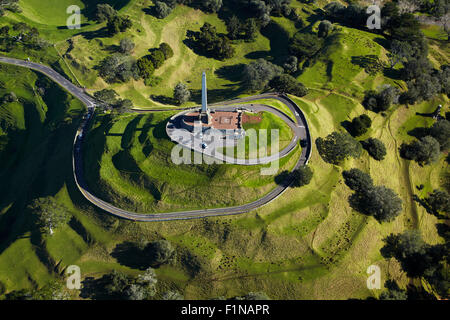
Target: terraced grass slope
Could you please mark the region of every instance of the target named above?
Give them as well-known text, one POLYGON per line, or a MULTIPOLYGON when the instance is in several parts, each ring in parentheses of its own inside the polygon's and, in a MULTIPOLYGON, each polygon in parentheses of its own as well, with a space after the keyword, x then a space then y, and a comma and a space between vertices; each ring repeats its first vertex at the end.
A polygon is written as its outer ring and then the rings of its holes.
MULTIPOLYGON (((159 112, 146 115, 125 115, 118 117, 107 115, 98 115, 87 139, 85 154, 86 178, 90 187, 97 196, 118 206, 145 213, 230 206, 247 203, 257 199, 275 187, 274 176, 260 176, 261 166, 245 166, 222 164, 209 165, 205 163, 201 165, 175 165, 171 159, 171 152, 175 145, 167 136, 165 130, 167 121, 175 112, 159 112)), ((294 166, 300 154, 299 150, 279 162, 283 169, 288 170, 294 166)), ((292 130, 279 119, 275 117, 276 125, 282 125, 281 140, 286 140, 292 130)))

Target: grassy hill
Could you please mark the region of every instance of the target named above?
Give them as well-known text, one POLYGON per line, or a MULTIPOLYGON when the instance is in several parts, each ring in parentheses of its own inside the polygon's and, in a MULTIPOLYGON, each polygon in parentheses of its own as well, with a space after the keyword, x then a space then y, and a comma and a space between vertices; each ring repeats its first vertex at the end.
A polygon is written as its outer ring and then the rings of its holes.
MULTIPOLYGON (((437 104, 448 106, 448 98, 440 95, 430 101, 411 106, 396 105, 384 114, 375 114, 364 109, 360 103, 365 90, 388 84, 405 87, 394 72, 369 72, 366 63, 374 58, 386 62, 386 49, 383 37, 370 33, 338 25, 316 58, 297 78, 311 90, 304 98, 292 97, 304 111, 310 126, 313 139, 325 136, 335 130, 343 130, 341 123, 365 112, 373 121, 371 129, 359 139, 375 137, 383 141, 389 152, 383 161, 374 161, 365 151, 361 158, 335 166, 325 163, 314 146, 310 165, 314 173, 311 185, 288 190, 283 196, 264 207, 244 215, 229 217, 145 224, 119 220, 95 209, 78 192, 73 181, 71 163, 71 144, 84 107, 54 84, 47 83, 47 93, 42 97, 36 93, 37 85, 46 79, 31 71, 0 65, 0 97, 13 90, 20 100, 0 106, 1 136, 8 138, 7 151, 0 153, 0 281, 8 291, 43 286, 51 280, 62 278, 64 268, 71 264, 80 265, 84 277, 97 277, 114 269, 137 275, 140 266, 132 263, 134 256, 120 254, 123 243, 167 239, 176 246, 177 260, 157 269, 159 292, 168 289, 181 291, 187 299, 242 295, 251 291, 263 291, 273 299, 331 299, 364 298, 380 294, 366 289, 367 267, 375 263, 382 269, 382 281, 395 278, 404 288, 410 281, 395 260, 385 260, 379 252, 385 236, 408 229, 420 229, 426 242, 433 244, 442 242, 436 231, 437 219, 429 214, 412 199, 414 194, 422 197, 434 189, 448 187, 448 165, 442 156, 437 164, 422 167, 399 157, 398 148, 403 141, 412 141, 407 132, 416 127, 430 126, 434 120, 415 114, 433 112, 437 104), (381 224, 352 210, 347 201, 350 191, 343 182, 341 171, 355 167, 370 173, 377 185, 382 184, 396 191, 403 201, 403 212, 394 222, 381 224), (69 224, 50 237, 37 230, 35 217, 27 207, 33 200, 41 197, 53 197, 70 211, 72 218, 69 224)), ((84 9, 83 30, 57 29, 65 20, 60 12, 69 1, 59 1, 57 6, 45 5, 40 12, 40 1, 22 0, 24 12, 19 14, 6 13, 5 22, 24 21, 37 27, 46 38, 57 45, 44 53, 15 50, 4 54, 46 62, 92 91, 112 87, 124 98, 131 98, 136 106, 144 108, 160 107, 178 81, 186 82, 193 91, 192 105, 200 101, 200 72, 207 70, 211 101, 219 101, 250 94, 242 89, 239 74, 241 66, 263 56, 279 64, 286 51, 287 39, 299 30, 286 18, 273 17, 274 23, 260 33, 255 42, 235 42, 236 56, 223 62, 197 55, 184 43, 187 30, 197 31, 204 22, 211 22, 221 33, 226 31, 224 21, 215 14, 209 14, 181 5, 162 21, 142 11, 152 5, 150 0, 111 1, 121 13, 131 15, 135 27, 126 33, 110 38, 98 36, 104 25, 97 25, 87 19, 92 11, 81 1, 70 1, 84 9), (107 85, 93 69, 124 36, 132 37, 137 45, 133 55, 138 58, 165 41, 174 49, 174 55, 156 72, 164 80, 156 87, 146 87, 141 80, 123 84, 107 85), (58 53, 71 53, 63 59, 58 53)), ((228 165, 214 166, 174 166, 168 159, 173 144, 162 133, 165 121, 173 113, 167 105, 168 112, 145 115, 122 115, 114 118, 107 114, 97 114, 89 136, 85 161, 88 182, 96 195, 121 207, 144 212, 174 210, 190 205, 191 209, 206 205, 213 207, 247 202, 260 196, 274 186, 272 177, 259 177, 259 169, 228 165)), ((448 43, 430 38, 430 59, 436 67, 449 61, 448 43)), ((320 16, 313 12, 316 6, 292 1, 306 21, 303 31, 316 30, 320 16)), ((298 156, 298 152, 283 160, 283 168, 289 168, 298 156)), ((259 101, 282 109, 276 100, 259 101)), ((436 38, 436 32, 431 27, 427 35, 436 38)))

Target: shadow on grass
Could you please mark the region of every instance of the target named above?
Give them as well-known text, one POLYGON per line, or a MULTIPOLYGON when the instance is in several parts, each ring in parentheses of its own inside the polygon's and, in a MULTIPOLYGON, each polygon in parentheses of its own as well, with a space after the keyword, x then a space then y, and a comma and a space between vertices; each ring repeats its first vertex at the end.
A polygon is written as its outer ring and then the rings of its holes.
POLYGON ((136 243, 127 241, 122 243, 121 243, 116 246, 111 254, 111 256, 117 260, 120 264, 131 268, 140 270, 144 270, 150 267, 150 262, 148 257, 144 253, 144 251, 137 246, 136 243))

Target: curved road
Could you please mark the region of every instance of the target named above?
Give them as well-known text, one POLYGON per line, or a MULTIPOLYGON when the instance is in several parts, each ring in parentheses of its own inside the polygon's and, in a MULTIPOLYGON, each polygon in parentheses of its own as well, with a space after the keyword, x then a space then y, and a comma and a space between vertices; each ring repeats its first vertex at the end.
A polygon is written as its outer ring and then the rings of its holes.
MULTIPOLYGON (((264 196, 257 200, 247 204, 232 207, 175 212, 148 214, 141 214, 132 212, 118 208, 98 198, 89 192, 89 189, 83 177, 82 144, 85 135, 85 131, 88 127, 97 103, 95 99, 90 96, 82 89, 78 87, 49 67, 33 62, 10 58, 0 57, 0 62, 32 69, 40 72, 49 77, 84 103, 87 107, 88 111, 74 140, 73 157, 73 169, 75 181, 80 191, 88 201, 99 208, 118 217, 136 221, 164 221, 190 219, 217 216, 241 214, 261 207, 280 196, 289 186, 291 182, 290 177, 283 185, 279 185, 264 196)), ((298 140, 303 140, 305 144, 300 157, 294 169, 307 164, 311 155, 312 143, 308 126, 305 116, 299 107, 286 95, 274 93, 263 94, 229 101, 220 103, 222 105, 236 104, 238 103, 270 98, 276 99, 285 104, 294 113, 297 127, 294 131, 298 140)), ((134 110, 137 112, 153 112, 162 110, 141 111, 134 110)), ((176 109, 163 109, 166 111, 176 109)), ((291 120, 288 116, 284 114, 284 116, 291 120)))

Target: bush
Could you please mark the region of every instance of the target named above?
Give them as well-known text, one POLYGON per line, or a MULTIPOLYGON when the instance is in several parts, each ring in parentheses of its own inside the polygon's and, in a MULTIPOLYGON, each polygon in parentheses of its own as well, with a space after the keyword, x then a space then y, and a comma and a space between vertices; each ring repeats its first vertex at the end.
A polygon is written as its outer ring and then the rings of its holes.
POLYGON ((140 58, 137 62, 138 67, 140 76, 145 79, 150 78, 153 74, 155 70, 155 68, 149 56, 145 56, 145 57, 140 58))
POLYGON ((364 149, 368 152, 370 156, 379 161, 383 160, 387 153, 386 148, 382 141, 378 139, 374 138, 370 138, 366 140, 361 142, 362 145, 364 149))
POLYGON ((161 83, 163 78, 155 76, 151 76, 149 77, 144 79, 144 81, 145 85, 151 87, 155 87, 161 83))
POLYGON ((338 165, 340 163, 344 160, 350 157, 359 158, 362 152, 362 148, 360 143, 353 138, 352 136, 345 132, 333 132, 325 138, 320 137, 316 139, 316 144, 319 153, 325 162, 338 165))
POLYGON ((233 57, 235 53, 235 49, 232 47, 231 42, 227 37, 218 34, 215 26, 214 26, 209 23, 205 23, 200 29, 200 32, 192 34, 190 39, 201 52, 207 55, 209 55, 219 60, 224 60, 233 57))
POLYGON ((164 52, 158 49, 154 49, 148 56, 148 57, 152 62, 155 68, 156 69, 160 68, 164 63, 165 61, 165 57, 164 52))
POLYGON ((294 187, 300 187, 309 184, 313 176, 313 173, 309 166, 305 165, 300 167, 292 172, 292 176, 293 180, 291 186, 294 187))
POLYGON ((108 19, 107 27, 108 33, 110 36, 114 36, 114 35, 119 33, 120 32, 124 32, 130 28, 132 27, 132 22, 128 17, 116 16, 118 15, 114 16, 109 20, 108 19))

